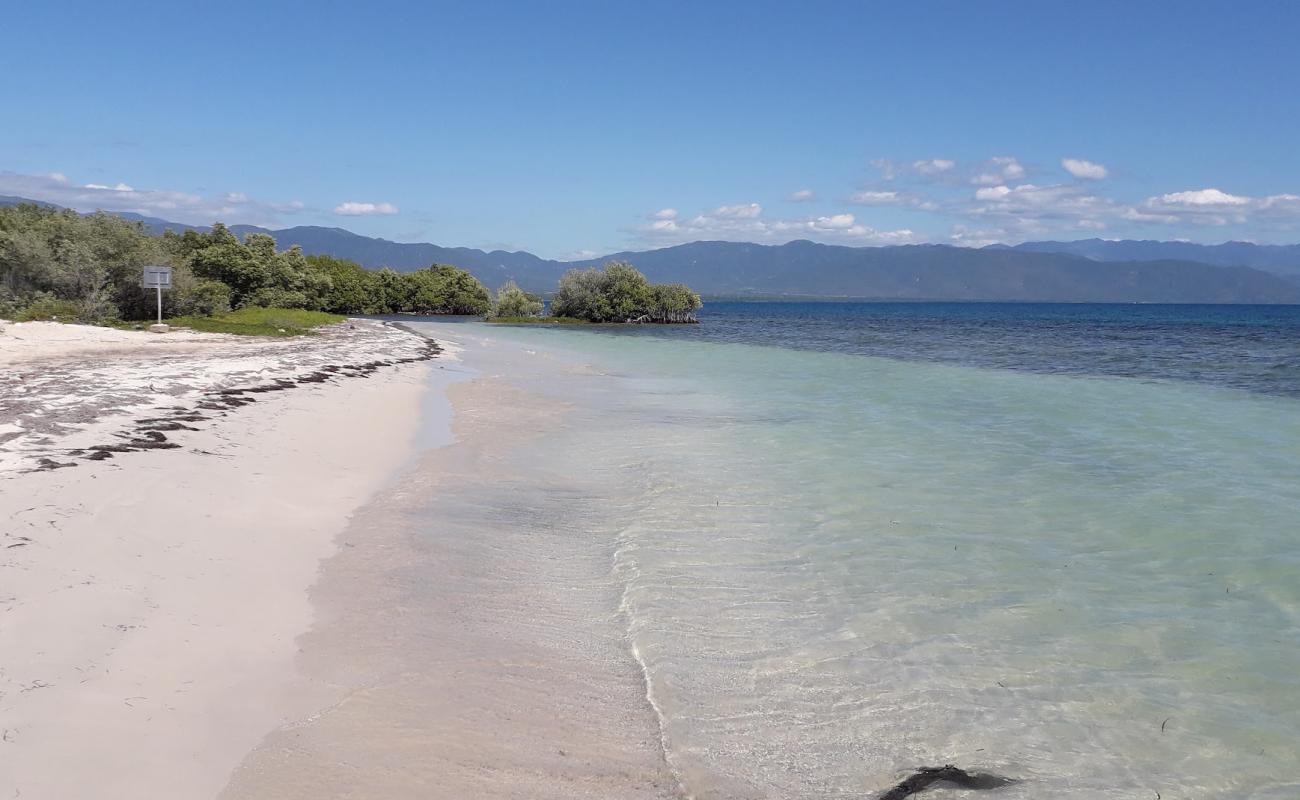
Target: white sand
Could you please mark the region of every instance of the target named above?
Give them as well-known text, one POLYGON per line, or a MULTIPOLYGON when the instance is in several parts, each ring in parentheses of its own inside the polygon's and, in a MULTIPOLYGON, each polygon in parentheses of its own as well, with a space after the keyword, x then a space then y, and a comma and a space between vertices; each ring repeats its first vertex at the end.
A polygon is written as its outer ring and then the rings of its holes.
POLYGON ((211 345, 233 341, 238 337, 179 329, 162 334, 90 326, 38 321, 18 323, 0 320, 0 370, 21 362, 43 361, 74 356, 95 355, 100 356, 137 352, 160 353, 195 352, 211 345))
POLYGON ((181 449, 128 453, 51 471, 23 471, 38 449, 64 450, 72 439, 99 436, 139 415, 138 405, 181 406, 217 386, 239 386, 299 372, 332 355, 340 361, 411 347, 405 334, 373 328, 337 332, 332 340, 275 342, 180 334, 155 335, 28 323, 6 326, 0 340, 0 430, 21 431, 0 444, 12 467, 0 477, 0 798, 212 798, 224 787, 233 768, 268 732, 303 715, 317 699, 294 689, 296 638, 313 622, 307 591, 349 517, 406 457, 418 424, 427 363, 383 367, 368 378, 346 378, 258 396, 257 402, 169 435, 181 449), (105 402, 105 383, 149 381, 178 379, 173 391, 123 395, 118 406, 105 402), (45 424, 66 411, 87 418, 66 430, 45 424), (148 363, 162 350, 176 357, 160 366, 148 363), (221 371, 220 363, 243 358, 242 369, 221 371), (15 364, 28 378, 17 382, 15 364))

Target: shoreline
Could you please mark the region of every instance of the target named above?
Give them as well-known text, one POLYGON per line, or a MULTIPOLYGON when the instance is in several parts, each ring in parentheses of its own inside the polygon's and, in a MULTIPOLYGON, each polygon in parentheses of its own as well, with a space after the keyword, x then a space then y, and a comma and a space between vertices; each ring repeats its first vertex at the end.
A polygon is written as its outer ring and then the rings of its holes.
MULTIPOLYGON (((297 636, 310 628, 315 613, 307 594, 351 514, 386 484, 409 457, 428 407, 430 365, 419 356, 428 343, 378 323, 356 321, 309 341, 252 341, 212 335, 187 336, 179 348, 152 334, 119 336, 46 358, 5 359, 4 337, 28 326, 8 326, 0 339, 0 361, 14 367, 1 385, 0 518, 4 525, 0 627, 0 795, 33 797, 83 797, 91 786, 99 798, 214 798, 239 762, 267 733, 312 705, 316 698, 295 693, 297 636), (43 457, 76 464, 76 468, 41 469, 43 457), (161 422, 160 439, 142 437, 139 428, 161 422), (167 448, 133 446, 137 440, 166 442, 167 448), (127 447, 95 451, 95 442, 127 447)), ((68 326, 53 332, 69 340, 97 334, 68 326)))
MULTIPOLYGON (((314 710, 272 732, 241 764, 220 799, 343 797, 425 798, 681 798, 681 789, 664 756, 662 730, 647 695, 644 672, 630 651, 620 609, 623 588, 612 571, 614 541, 575 537, 564 519, 584 512, 580 489, 561 474, 534 471, 524 455, 566 425, 567 406, 517 386, 514 369, 530 354, 474 347, 466 364, 474 376, 448 385, 452 443, 429 451, 356 513, 310 594, 317 614, 311 631, 300 638, 299 677, 292 692, 319 698, 314 710), (520 509, 531 522, 521 527, 509 522, 520 509)), ((442 327, 434 333, 442 343, 453 331, 442 327)))

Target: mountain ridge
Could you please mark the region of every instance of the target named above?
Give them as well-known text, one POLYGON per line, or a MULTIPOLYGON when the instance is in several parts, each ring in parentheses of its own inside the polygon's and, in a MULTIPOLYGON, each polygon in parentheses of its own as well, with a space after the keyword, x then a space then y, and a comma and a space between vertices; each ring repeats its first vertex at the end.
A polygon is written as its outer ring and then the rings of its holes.
MULTIPOLYGON (((406 272, 435 263, 448 263, 467 269, 490 287, 513 280, 530 290, 549 291, 567 269, 595 266, 612 259, 631 261, 654 282, 685 282, 704 295, 897 300, 1243 303, 1300 303, 1300 245, 1194 245, 1190 243, 1092 239, 1075 242, 1029 242, 1018 245, 964 248, 941 244, 854 247, 797 240, 778 245, 717 241, 701 241, 642 251, 622 251, 597 258, 572 261, 545 259, 525 251, 482 250, 425 243, 402 243, 361 235, 338 227, 310 226, 271 229, 250 225, 230 225, 235 234, 264 233, 275 237, 281 247, 300 245, 305 252, 351 259, 371 269, 385 266, 406 272), (1167 252, 1202 252, 1190 248, 1207 248, 1215 259, 1256 259, 1289 270, 1291 248, 1296 252, 1295 272, 1272 272, 1247 264, 1217 264, 1185 258, 1126 259, 1125 243, 1157 256, 1167 252)), ((132 213, 118 215, 142 223, 151 233, 210 229, 132 213)), ((0 197, 0 206, 25 201, 21 198, 0 197)))

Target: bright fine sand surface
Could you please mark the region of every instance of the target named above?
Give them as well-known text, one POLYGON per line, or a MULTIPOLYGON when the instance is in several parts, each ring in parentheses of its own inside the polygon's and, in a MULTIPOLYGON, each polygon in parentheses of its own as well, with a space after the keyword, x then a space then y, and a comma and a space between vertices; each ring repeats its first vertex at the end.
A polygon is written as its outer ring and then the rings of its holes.
POLYGON ((4 324, 0 344, 0 798, 208 798, 217 796, 242 758, 277 726, 309 714, 318 698, 295 688, 297 637, 310 628, 314 616, 307 592, 353 510, 384 484, 410 454, 431 369, 429 342, 381 323, 358 321, 333 327, 321 336, 272 341, 180 332, 158 335, 46 323, 4 324))

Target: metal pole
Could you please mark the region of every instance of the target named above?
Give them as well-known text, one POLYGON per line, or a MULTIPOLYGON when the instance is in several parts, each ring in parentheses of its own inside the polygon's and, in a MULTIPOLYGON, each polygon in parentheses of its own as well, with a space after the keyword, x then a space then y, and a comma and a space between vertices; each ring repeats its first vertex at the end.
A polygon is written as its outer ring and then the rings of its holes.
POLYGON ((157 323, 162 325, 161 304, 161 283, 156 284, 157 302, 157 323))

